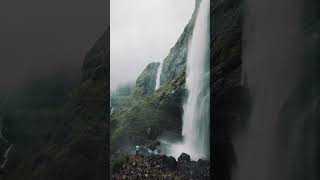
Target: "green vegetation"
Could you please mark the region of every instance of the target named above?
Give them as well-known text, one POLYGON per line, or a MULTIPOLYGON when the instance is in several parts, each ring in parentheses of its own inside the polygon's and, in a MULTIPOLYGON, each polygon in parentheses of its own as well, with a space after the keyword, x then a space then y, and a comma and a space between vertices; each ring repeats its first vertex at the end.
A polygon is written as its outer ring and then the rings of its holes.
POLYGON ((127 100, 125 104, 114 111, 111 115, 110 123, 111 125, 111 152, 114 152, 120 149, 125 148, 129 145, 133 146, 135 144, 144 144, 157 139, 162 133, 169 132, 176 132, 176 134, 180 134, 181 129, 182 105, 184 94, 185 73, 181 73, 177 78, 162 85, 159 89, 149 96, 144 96, 132 94, 132 95, 125 98, 127 100), (148 133, 148 129, 152 130, 148 133))
POLYGON ((124 153, 120 154, 112 163, 111 161, 112 172, 114 173, 118 172, 123 165, 129 161, 129 155, 127 153, 124 153))

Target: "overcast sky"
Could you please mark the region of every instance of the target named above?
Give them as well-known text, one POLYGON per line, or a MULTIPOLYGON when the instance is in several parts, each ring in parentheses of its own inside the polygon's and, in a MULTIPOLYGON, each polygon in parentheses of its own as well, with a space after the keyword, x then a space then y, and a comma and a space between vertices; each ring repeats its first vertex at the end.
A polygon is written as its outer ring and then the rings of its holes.
POLYGON ((179 38, 192 15, 194 8, 194 0, 110 0, 111 14, 110 25, 111 35, 111 47, 111 56, 110 69, 111 77, 110 81, 111 85, 111 90, 113 90, 120 84, 135 80, 149 62, 162 62, 164 58, 168 55, 170 49, 179 38))
POLYGON ((1 25, 0 32, 0 91, 21 87, 21 85, 28 83, 31 79, 44 77, 52 73, 60 71, 68 71, 68 73, 79 75, 81 66, 86 53, 92 46, 99 36, 107 29, 108 19, 108 2, 105 0, 10 0, 10 1, 0 1, 0 21, 1 25))

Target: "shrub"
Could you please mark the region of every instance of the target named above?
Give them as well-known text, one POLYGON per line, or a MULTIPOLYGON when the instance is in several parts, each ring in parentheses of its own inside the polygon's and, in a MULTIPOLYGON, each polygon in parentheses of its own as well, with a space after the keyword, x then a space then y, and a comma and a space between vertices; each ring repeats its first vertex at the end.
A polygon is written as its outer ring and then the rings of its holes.
POLYGON ((113 173, 115 173, 120 170, 120 169, 123 165, 129 161, 129 155, 127 153, 123 153, 121 154, 116 158, 112 164, 112 169, 113 173))

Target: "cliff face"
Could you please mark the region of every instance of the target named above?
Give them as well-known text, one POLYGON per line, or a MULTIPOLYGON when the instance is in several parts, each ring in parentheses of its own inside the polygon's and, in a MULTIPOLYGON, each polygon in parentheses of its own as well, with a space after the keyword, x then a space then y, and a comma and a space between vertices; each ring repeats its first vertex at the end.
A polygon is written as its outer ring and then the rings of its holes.
MULTIPOLYGON (((83 67, 83 80, 65 99, 64 103, 47 111, 43 111, 40 115, 35 112, 36 116, 32 116, 36 122, 47 122, 50 128, 46 129, 39 128, 31 129, 29 131, 44 131, 45 141, 41 141, 37 149, 33 149, 29 152, 25 152, 15 164, 11 163, 14 159, 9 156, 9 166, 4 175, 6 179, 18 180, 22 179, 29 180, 41 180, 45 179, 52 180, 62 179, 75 180, 85 180, 92 179, 94 180, 107 179, 109 174, 108 172, 109 168, 106 162, 109 153, 106 144, 109 144, 107 136, 109 128, 106 113, 108 104, 107 97, 107 93, 109 88, 106 81, 109 62, 108 49, 109 51, 109 31, 106 31, 89 52, 85 59, 83 67), (46 118, 51 116, 51 120, 46 118)), ((29 148, 31 143, 27 141, 25 144, 14 144, 15 149, 22 151, 29 148)), ((38 135, 32 140, 37 141, 38 135)))
POLYGON ((160 85, 169 81, 173 80, 178 76, 186 71, 186 61, 188 50, 189 41, 190 41, 194 27, 195 22, 197 13, 198 13, 198 8, 200 1, 201 0, 196 0, 195 3, 195 9, 191 18, 189 22, 186 26, 182 34, 176 43, 171 49, 167 57, 164 59, 160 79, 160 85))
POLYGON ((212 164, 219 164, 216 168, 216 173, 213 174, 213 179, 231 180, 232 170, 235 165, 236 159, 233 144, 233 139, 239 130, 245 124, 244 120, 247 115, 247 112, 250 106, 248 92, 245 86, 242 85, 241 80, 241 67, 242 59, 241 55, 242 41, 242 26, 243 4, 241 0, 211 0, 211 57, 211 103, 211 136, 213 151, 212 156, 214 160, 212 164))
POLYGON ((153 62, 155 63, 150 63, 139 76, 136 81, 136 85, 134 94, 139 95, 149 95, 153 93, 155 89, 156 84, 157 74, 160 64, 161 63, 157 63, 153 62))
POLYGON ((103 33, 103 34, 97 41, 91 49, 90 49, 85 58, 82 69, 82 81, 91 80, 107 80, 107 60, 109 57, 110 52, 109 50, 108 43, 110 40, 109 30, 103 33))
MULTIPOLYGON (((246 84, 246 78, 243 74, 241 67, 242 63, 242 47, 246 37, 243 36, 243 28, 244 4, 242 0, 211 0, 211 95, 212 99, 211 122, 211 138, 214 148, 212 156, 214 160, 212 163, 217 164, 215 173, 213 173, 214 179, 227 180, 231 179, 232 171, 236 166, 237 161, 237 157, 234 150, 234 142, 247 124, 246 120, 249 118, 249 112, 251 108, 251 99, 248 88, 246 84), (243 77, 243 82, 240 81, 243 77)), ((304 14, 302 23, 304 34, 301 43, 301 49, 305 48, 304 57, 306 59, 305 63, 306 67, 313 67, 304 73, 305 83, 303 87, 303 92, 293 98, 295 100, 304 93, 306 89, 319 89, 319 71, 314 70, 319 67, 319 61, 314 59, 319 59, 319 53, 315 49, 319 49, 319 20, 319 3, 314 0, 308 1, 300 1, 304 3, 304 14)), ((318 99, 313 96, 318 93, 308 93, 303 99, 318 99)), ((295 104, 293 101, 289 103, 295 104)))
POLYGON ((186 27, 183 33, 176 44, 175 45, 170 51, 169 55, 166 57, 163 63, 162 70, 160 78, 160 85, 161 85, 171 80, 173 80, 179 75, 182 73, 185 73, 186 67, 186 61, 188 49, 188 45, 193 28, 193 23, 191 20, 190 22, 186 27))

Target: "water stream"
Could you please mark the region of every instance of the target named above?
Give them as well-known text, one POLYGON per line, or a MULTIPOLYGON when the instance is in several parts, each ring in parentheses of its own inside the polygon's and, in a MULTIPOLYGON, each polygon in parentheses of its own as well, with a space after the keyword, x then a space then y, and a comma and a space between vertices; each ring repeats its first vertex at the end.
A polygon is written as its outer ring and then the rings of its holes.
POLYGON ((164 63, 160 63, 160 67, 159 65, 157 73, 156 85, 155 90, 157 90, 160 86, 160 81, 161 83, 160 79, 162 70, 162 64, 164 63))

